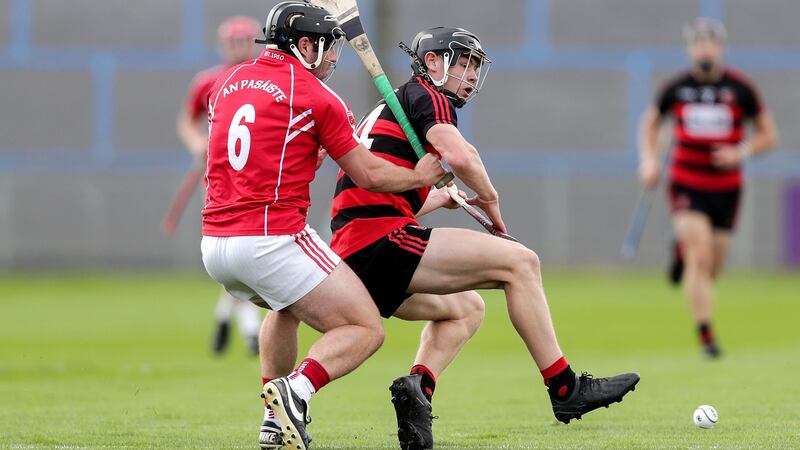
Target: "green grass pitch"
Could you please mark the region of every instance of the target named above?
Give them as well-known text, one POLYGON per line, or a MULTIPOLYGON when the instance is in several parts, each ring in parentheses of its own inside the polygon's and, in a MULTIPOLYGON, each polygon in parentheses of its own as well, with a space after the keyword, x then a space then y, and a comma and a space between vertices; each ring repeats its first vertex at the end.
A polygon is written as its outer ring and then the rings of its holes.
MULTIPOLYGON (((730 274, 719 284, 717 332, 725 353, 721 361, 702 360, 681 292, 668 288, 659 273, 545 272, 545 284, 562 347, 574 368, 602 376, 630 370, 640 371, 643 381, 622 403, 590 414, 568 426, 555 424, 539 374, 509 323, 502 294, 486 291, 487 313, 483 327, 439 381, 434 401, 436 448, 800 448, 800 288, 800 274, 730 274), (701 430, 692 425, 691 413, 699 404, 711 404, 719 410, 720 421, 713 430, 701 430)), ((262 411, 257 361, 246 355, 244 344, 235 336, 230 353, 221 359, 209 356, 208 346, 217 287, 200 274, 133 274, 115 275, 4 275, 0 283, 0 448, 64 447, 69 448, 255 448, 262 411)), ((389 320, 384 348, 354 373, 327 386, 312 402, 314 448, 397 448, 388 387, 393 378, 406 373, 412 361, 421 324, 389 320)), ((301 337, 306 346, 315 334, 306 330, 301 337)))

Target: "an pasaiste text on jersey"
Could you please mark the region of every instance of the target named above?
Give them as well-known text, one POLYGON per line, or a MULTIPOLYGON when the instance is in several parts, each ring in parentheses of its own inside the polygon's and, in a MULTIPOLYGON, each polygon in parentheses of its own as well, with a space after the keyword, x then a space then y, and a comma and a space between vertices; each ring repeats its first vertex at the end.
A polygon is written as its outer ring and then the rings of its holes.
POLYGON ((271 80, 256 80, 250 79, 248 80, 241 80, 228 84, 223 90, 223 97, 227 97, 227 95, 240 90, 251 89, 261 90, 270 94, 271 94, 276 102, 280 102, 286 99, 287 97, 283 90, 277 85, 271 82, 271 80))

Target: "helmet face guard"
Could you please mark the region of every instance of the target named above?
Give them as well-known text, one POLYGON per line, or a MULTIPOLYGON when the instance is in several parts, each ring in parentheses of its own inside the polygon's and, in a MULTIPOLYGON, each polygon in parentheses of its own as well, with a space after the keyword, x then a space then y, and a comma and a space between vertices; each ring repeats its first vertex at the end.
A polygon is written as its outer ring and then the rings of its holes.
POLYGON ((433 84, 442 88, 449 78, 459 79, 459 83, 453 92, 448 92, 452 97, 456 97, 457 102, 460 101, 462 106, 475 97, 481 89, 492 62, 488 59, 482 49, 467 46, 457 41, 451 41, 449 44, 449 51, 442 54, 444 60, 444 64, 448 69, 440 80, 431 80, 433 84), (457 96, 462 87, 469 87, 469 94, 465 99, 457 96), (474 70, 475 75, 474 80, 470 80, 469 72, 474 70))
MULTIPOLYGON (((341 56, 345 41, 344 34, 341 30, 337 28, 341 35, 340 37, 326 41, 324 36, 320 37, 315 44, 315 47, 318 53, 316 61, 311 64, 307 64, 295 46, 293 52, 302 65, 310 70, 318 67, 323 61, 324 56, 332 47, 337 59, 341 56)), ((336 69, 337 65, 336 61, 327 61, 330 67, 327 76, 321 81, 326 82, 331 79, 336 69)))

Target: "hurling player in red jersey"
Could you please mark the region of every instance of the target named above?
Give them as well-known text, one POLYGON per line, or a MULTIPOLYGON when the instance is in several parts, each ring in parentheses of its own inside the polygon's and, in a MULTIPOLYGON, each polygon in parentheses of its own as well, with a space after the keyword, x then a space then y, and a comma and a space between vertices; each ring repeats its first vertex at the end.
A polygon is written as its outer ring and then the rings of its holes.
POLYGON ((675 283, 683 282, 683 287, 690 304, 704 353, 710 357, 718 357, 721 353, 711 328, 714 283, 724 264, 739 206, 742 184, 741 164, 747 159, 767 151, 776 143, 776 129, 771 115, 763 104, 754 85, 741 74, 725 66, 723 60, 726 32, 722 24, 714 20, 699 18, 684 28, 692 68, 681 73, 662 87, 654 104, 645 111, 640 125, 640 181, 645 187, 652 188, 657 184, 660 172, 657 142, 658 131, 664 117, 671 116, 675 119, 673 153, 669 176, 669 201, 676 240, 675 259, 670 275, 675 283), (746 137, 745 126, 750 121, 754 131, 750 137, 746 137))
MULTIPOLYGON (((251 59, 258 53, 254 40, 259 32, 258 22, 253 17, 235 16, 225 20, 218 27, 218 47, 224 63, 198 73, 192 80, 186 100, 177 118, 177 130, 179 138, 194 158, 199 167, 204 167, 208 142, 207 129, 208 125, 207 108, 209 91, 219 75, 230 67, 251 59)), ((218 355, 226 350, 229 339, 231 317, 236 314, 239 330, 246 341, 252 354, 258 355, 258 334, 261 319, 258 308, 249 301, 237 299, 223 289, 215 307, 216 328, 211 350, 218 355)))
MULTIPOLYGON (((383 330, 377 308, 360 280, 305 222, 310 201, 309 186, 315 175, 320 147, 360 186, 371 191, 400 192, 432 185, 445 174, 435 156, 424 157, 414 168, 399 167, 375 156, 354 138, 354 117, 345 102, 323 82, 333 72, 343 35, 336 20, 325 10, 299 1, 280 2, 269 12, 265 26, 266 48, 258 58, 230 68, 217 79, 209 94, 209 148, 205 181, 207 193, 203 216, 202 258, 208 274, 238 298, 249 300, 298 321, 302 321, 322 334, 296 369, 277 379, 264 379, 263 395, 275 418, 262 428, 259 445, 304 449, 310 440, 306 430, 310 397, 329 382, 352 371, 383 343, 383 330)), ((262 346, 274 344, 264 340, 262 346)))
MULTIPOLYGON (((487 234, 464 229, 444 228, 431 229, 419 226, 417 217, 440 207, 455 207, 445 189, 431 191, 428 187, 392 194, 366 192, 346 171, 339 174, 332 210, 332 248, 341 256, 365 284, 383 317, 394 316, 404 320, 427 321, 410 375, 397 378, 390 387, 397 417, 399 441, 402 449, 432 448, 431 402, 437 379, 480 325, 483 317, 483 301, 473 288, 505 289, 509 314, 513 324, 539 368, 548 388, 555 417, 564 422, 619 400, 638 383, 639 374, 627 374, 609 378, 576 377, 560 350, 545 298, 537 255, 522 245, 487 234)), ((418 33, 409 50, 415 75, 396 92, 425 148, 440 154, 461 180, 478 194, 469 202, 482 208, 504 232, 498 197, 475 148, 464 139, 457 127, 457 109, 475 97, 481 86, 488 61, 477 36, 465 29, 437 27, 418 33)), ((359 126, 359 139, 377 156, 400 167, 413 167, 416 157, 392 112, 380 102, 359 126)), ((288 370, 294 357, 277 355, 277 347, 268 348, 274 355, 266 357, 278 374, 288 370)), ((278 327, 293 325, 275 315, 265 320, 277 340, 290 334, 278 327)))

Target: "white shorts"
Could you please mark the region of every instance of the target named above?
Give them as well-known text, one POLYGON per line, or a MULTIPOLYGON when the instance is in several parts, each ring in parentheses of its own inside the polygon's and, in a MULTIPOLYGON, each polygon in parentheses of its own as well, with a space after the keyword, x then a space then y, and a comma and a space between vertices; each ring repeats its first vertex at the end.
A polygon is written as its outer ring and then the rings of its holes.
POLYGON ((233 296, 277 311, 292 305, 318 285, 331 273, 341 260, 319 237, 313 229, 307 225, 303 231, 293 235, 217 237, 203 235, 201 243, 202 259, 207 271, 212 278, 221 284, 233 296))

